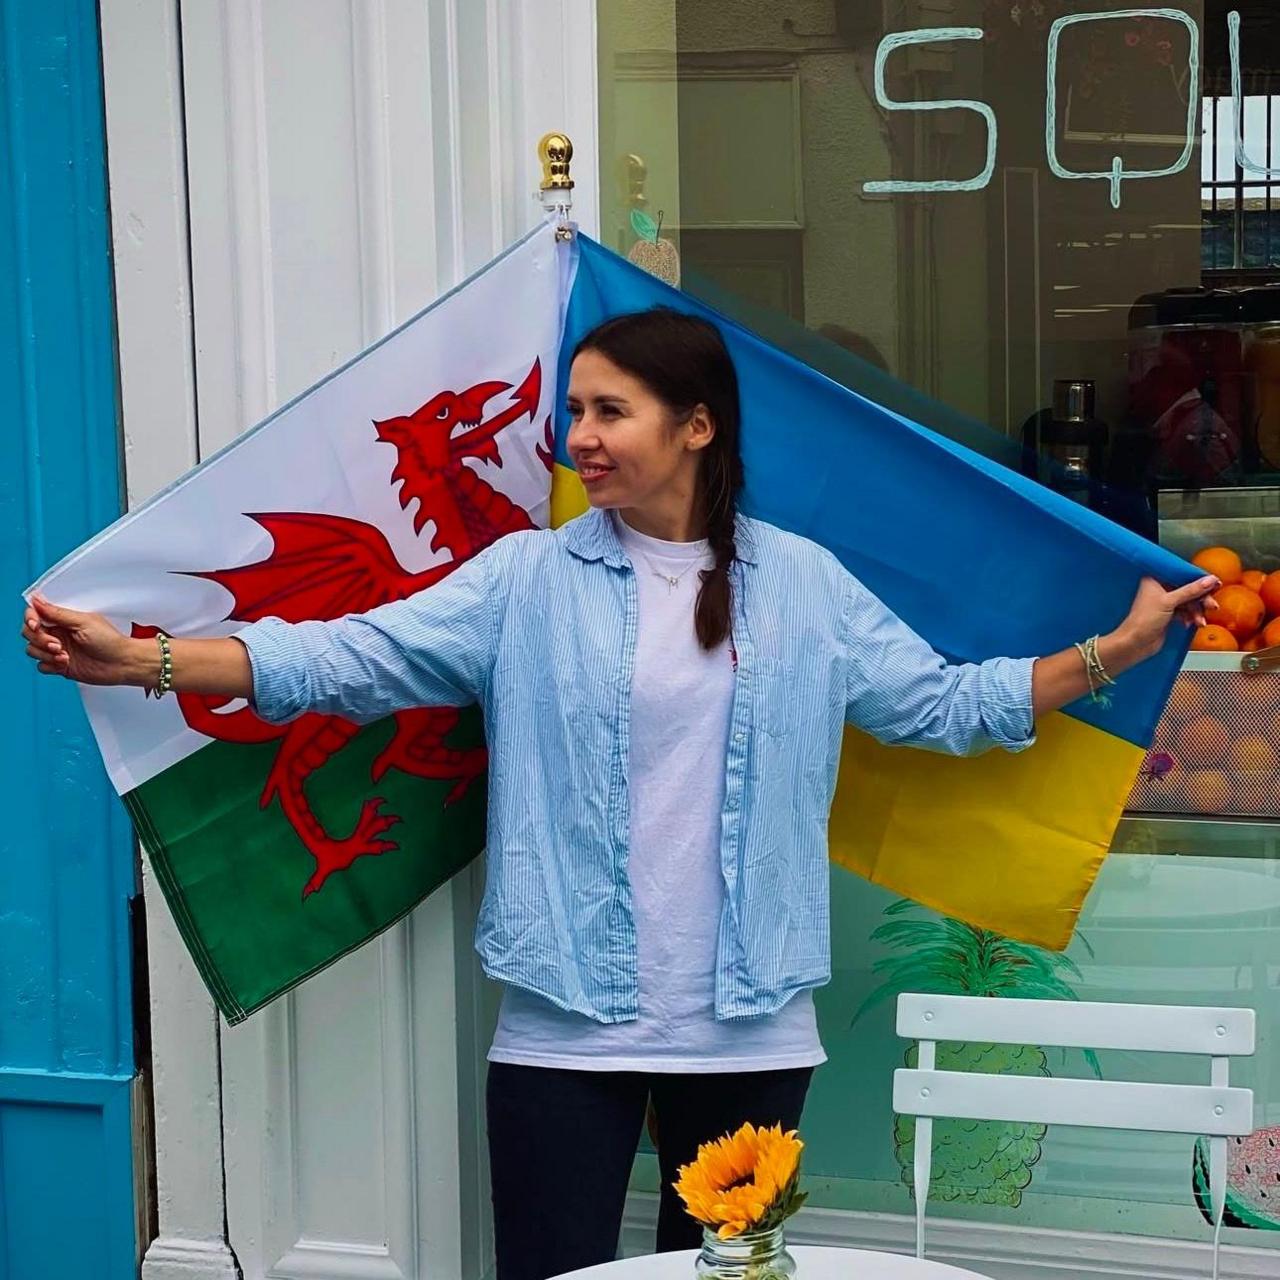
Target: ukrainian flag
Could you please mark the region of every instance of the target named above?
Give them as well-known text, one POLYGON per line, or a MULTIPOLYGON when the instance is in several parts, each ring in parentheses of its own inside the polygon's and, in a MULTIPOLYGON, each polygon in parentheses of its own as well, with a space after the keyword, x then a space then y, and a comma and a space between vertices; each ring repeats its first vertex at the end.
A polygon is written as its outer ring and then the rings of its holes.
MULTIPOLYGON (((1125 614, 1142 574, 1176 587, 1202 575, 1186 562, 1052 491, 829 379, 580 234, 576 234, 558 386, 566 387, 570 354, 582 334, 612 315, 666 304, 717 322, 735 361, 741 385, 746 513, 819 542, 950 661, 977 661, 997 655, 1038 657, 1115 626, 1125 614)), ((1064 948, 1103 859, 1190 641, 1190 632, 1175 625, 1161 654, 1127 673, 1099 701, 1083 700, 1039 720, 1037 745, 1027 751, 958 758, 881 744, 848 729, 830 829, 831 859, 887 888, 968 923, 1053 949, 1064 948)), ((585 510, 586 499, 565 451, 568 421, 560 395, 551 514, 556 525, 585 510)))

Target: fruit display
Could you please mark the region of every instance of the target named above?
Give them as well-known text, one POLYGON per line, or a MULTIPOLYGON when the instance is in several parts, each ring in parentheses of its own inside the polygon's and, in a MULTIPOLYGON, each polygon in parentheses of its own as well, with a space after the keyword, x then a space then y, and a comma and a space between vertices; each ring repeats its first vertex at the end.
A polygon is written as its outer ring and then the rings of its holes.
MULTIPOLYGON (((1130 812, 1268 818, 1280 817, 1280 672, 1245 673, 1241 670, 1200 668, 1194 655, 1177 679, 1127 808, 1130 812)), ((1206 609, 1207 625, 1197 629, 1191 648, 1200 653, 1252 651, 1280 645, 1280 570, 1265 571, 1248 567, 1234 550, 1223 545, 1202 548, 1191 558, 1197 566, 1217 576, 1223 584, 1214 594, 1214 608, 1206 609)))
POLYGON ((1215 546, 1200 549, 1191 559, 1196 566, 1218 577, 1222 585, 1214 594, 1214 605, 1205 610, 1207 626, 1198 630, 1192 642, 1193 650, 1215 652, 1240 650, 1253 651, 1280 643, 1280 569, 1268 573, 1260 569, 1246 567, 1237 553, 1231 548, 1215 546))

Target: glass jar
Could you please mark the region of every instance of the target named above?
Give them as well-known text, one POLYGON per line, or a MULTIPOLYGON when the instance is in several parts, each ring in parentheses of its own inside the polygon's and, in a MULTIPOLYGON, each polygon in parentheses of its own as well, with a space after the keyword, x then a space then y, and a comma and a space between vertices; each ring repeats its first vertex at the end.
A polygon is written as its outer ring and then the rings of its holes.
POLYGON ((747 1232, 721 1240, 713 1230, 704 1228, 702 1248, 695 1265, 695 1274, 705 1280, 789 1280, 796 1275, 796 1262, 787 1250, 782 1225, 769 1230, 747 1232))

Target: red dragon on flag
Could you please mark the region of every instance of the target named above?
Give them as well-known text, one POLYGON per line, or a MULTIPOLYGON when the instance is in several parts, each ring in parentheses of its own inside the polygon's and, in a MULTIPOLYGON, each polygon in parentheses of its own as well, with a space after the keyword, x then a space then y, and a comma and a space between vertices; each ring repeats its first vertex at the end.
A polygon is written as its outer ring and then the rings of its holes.
MULTIPOLYGON (((489 401, 513 385, 502 381, 483 381, 461 392, 441 391, 412 414, 374 422, 378 441, 394 446, 398 458, 390 477, 404 511, 415 498, 414 533, 434 521, 431 551, 447 550, 451 559, 415 574, 405 570, 378 526, 348 517, 316 512, 246 513, 272 537, 273 549, 265 559, 247 565, 191 574, 224 586, 234 601, 226 619, 248 623, 273 615, 289 622, 334 619, 408 597, 433 585, 503 534, 535 527, 527 511, 513 503, 466 463, 471 459, 503 466, 497 438, 504 429, 536 414, 541 396, 541 365, 537 359, 507 405, 486 421, 482 418, 489 401)), ((302 889, 304 899, 361 856, 386 853, 399 847, 387 834, 400 817, 383 811, 383 797, 366 798, 353 831, 342 838, 327 832, 315 814, 305 791, 310 777, 354 738, 362 726, 339 717, 309 713, 283 726, 266 723, 247 705, 228 711, 229 699, 181 692, 177 700, 188 726, 212 739, 245 744, 281 741, 260 801, 263 808, 278 799, 291 826, 315 860, 315 870, 302 889)), ((456 802, 487 767, 484 747, 460 749, 447 745, 460 717, 457 708, 420 708, 396 712, 394 736, 372 765, 374 784, 392 767, 425 779, 454 782, 444 804, 456 802)), ((550 470, 552 430, 549 418, 538 457, 550 470)), ((156 628, 134 625, 134 635, 154 635, 156 628)))

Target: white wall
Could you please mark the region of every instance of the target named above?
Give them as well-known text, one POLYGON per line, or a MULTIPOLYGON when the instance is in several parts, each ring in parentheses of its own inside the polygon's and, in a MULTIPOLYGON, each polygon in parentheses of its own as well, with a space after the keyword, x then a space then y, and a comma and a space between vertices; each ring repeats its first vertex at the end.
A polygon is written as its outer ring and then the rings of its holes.
MULTIPOLYGON (((538 219, 536 139, 553 128, 568 131, 577 146, 575 212, 587 229, 595 229, 595 41, 593 0, 101 0, 127 489, 136 504, 474 269, 538 219)), ((478 980, 470 949, 472 887, 465 877, 393 930, 233 1031, 220 1026, 153 885, 148 883, 159 1235, 144 1264, 145 1280, 248 1277, 477 1276, 484 1267, 486 1179, 478 1118, 478 980)))

